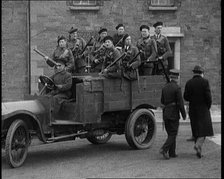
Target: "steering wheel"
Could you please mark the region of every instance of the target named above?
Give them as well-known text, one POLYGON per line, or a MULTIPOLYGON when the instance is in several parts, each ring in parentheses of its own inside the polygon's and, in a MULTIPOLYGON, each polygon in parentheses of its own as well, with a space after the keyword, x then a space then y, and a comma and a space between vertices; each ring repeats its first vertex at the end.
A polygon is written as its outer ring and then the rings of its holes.
POLYGON ((48 89, 52 90, 56 87, 54 82, 52 81, 53 80, 48 77, 44 75, 41 75, 39 78, 39 79, 41 83, 42 84, 48 88, 48 89))

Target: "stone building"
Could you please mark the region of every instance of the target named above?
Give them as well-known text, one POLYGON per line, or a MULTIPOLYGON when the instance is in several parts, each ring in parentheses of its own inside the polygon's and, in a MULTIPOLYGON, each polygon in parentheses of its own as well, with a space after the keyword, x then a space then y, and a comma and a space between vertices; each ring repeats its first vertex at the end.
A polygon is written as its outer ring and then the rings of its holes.
POLYGON ((79 29, 79 33, 87 41, 92 35, 96 36, 100 27, 107 27, 111 36, 115 31, 115 27, 118 23, 122 23, 126 26, 126 31, 132 36, 134 44, 140 36, 139 26, 143 24, 150 25, 150 32, 152 36, 155 29, 151 26, 157 21, 164 21, 163 34, 168 37, 174 55, 169 60, 169 68, 175 67, 181 70, 181 85, 183 89, 187 80, 192 77, 192 69, 197 64, 201 64, 206 71, 205 76, 210 82, 213 98, 213 104, 221 104, 221 0, 81 0, 75 0, 73 1, 2 1, 2 101, 9 101, 23 99, 23 95, 29 93, 34 94, 37 90, 37 82, 38 76, 43 74, 48 75, 52 73, 52 71, 40 56, 33 51, 33 48, 37 48, 49 56, 56 47, 58 34, 68 36, 68 31, 72 26, 79 29))

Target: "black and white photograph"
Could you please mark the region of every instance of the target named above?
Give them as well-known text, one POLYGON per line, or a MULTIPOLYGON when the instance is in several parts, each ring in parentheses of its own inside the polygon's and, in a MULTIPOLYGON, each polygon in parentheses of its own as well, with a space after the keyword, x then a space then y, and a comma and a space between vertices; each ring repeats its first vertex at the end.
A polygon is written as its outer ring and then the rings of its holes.
POLYGON ((1 0, 2 7, 1 76, 2 83, 1 126, 1 167, 2 179, 77 179, 124 178, 222 178, 221 149, 221 0, 15 0, 1 0))

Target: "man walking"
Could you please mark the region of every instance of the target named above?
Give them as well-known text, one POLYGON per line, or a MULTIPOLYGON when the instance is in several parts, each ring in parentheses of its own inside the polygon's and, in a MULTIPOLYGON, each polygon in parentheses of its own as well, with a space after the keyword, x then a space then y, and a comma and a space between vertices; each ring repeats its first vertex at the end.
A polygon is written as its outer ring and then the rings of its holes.
POLYGON ((173 70, 170 70, 170 82, 165 85, 162 90, 161 101, 162 104, 164 105, 163 110, 163 119, 165 126, 166 131, 168 135, 168 136, 165 142, 160 150, 160 152, 163 156, 165 159, 169 159, 171 157, 175 158, 177 155, 175 150, 176 148, 176 138, 178 131, 180 115, 180 111, 184 121, 186 118, 186 113, 185 111, 181 89, 177 83, 178 83, 179 73, 179 71, 175 69, 171 69, 173 70))
POLYGON ((197 65, 196 65, 193 70, 194 75, 193 78, 188 81, 187 82, 185 88, 184 95, 184 99, 189 102, 189 114, 190 120, 193 136, 195 139, 195 144, 194 149, 196 150, 196 154, 198 158, 202 157, 201 153, 203 144, 206 136, 213 136, 213 129, 211 120, 210 109, 212 102, 212 100, 210 88, 208 80, 203 78, 204 76, 204 71, 202 67, 197 65))

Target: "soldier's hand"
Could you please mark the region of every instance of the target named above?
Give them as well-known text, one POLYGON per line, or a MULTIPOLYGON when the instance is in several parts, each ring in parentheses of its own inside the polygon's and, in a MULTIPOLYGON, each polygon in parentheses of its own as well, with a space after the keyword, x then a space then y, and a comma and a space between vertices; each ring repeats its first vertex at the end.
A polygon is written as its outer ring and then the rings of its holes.
POLYGON ((47 56, 44 57, 45 60, 49 60, 49 57, 47 56))
POLYGON ((59 89, 61 89, 63 86, 64 85, 54 85, 59 89))
POLYGON ((94 62, 97 63, 100 61, 98 59, 94 59, 94 62))
POLYGON ((161 56, 158 58, 161 60, 164 58, 161 56))
POLYGON ((105 72, 106 72, 109 70, 107 69, 102 70, 105 72))

